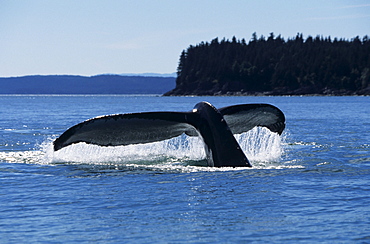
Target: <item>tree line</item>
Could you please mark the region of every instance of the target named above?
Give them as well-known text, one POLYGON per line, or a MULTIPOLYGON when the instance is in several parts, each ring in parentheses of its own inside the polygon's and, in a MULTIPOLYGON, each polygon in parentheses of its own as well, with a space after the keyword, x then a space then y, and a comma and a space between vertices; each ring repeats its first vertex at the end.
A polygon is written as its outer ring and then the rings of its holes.
POLYGON ((299 32, 295 37, 285 40, 280 35, 276 36, 272 32, 267 38, 263 36, 259 37, 254 32, 248 44, 245 39, 237 40, 235 36, 230 40, 216 38, 209 42, 201 42, 195 46, 191 45, 185 50, 181 54, 177 70, 176 88, 165 95, 191 95, 256 94, 287 95, 315 94, 338 95, 348 95, 361 94, 370 95, 370 40, 368 36, 354 38, 350 40, 319 36, 314 37, 308 36, 305 40, 299 32))

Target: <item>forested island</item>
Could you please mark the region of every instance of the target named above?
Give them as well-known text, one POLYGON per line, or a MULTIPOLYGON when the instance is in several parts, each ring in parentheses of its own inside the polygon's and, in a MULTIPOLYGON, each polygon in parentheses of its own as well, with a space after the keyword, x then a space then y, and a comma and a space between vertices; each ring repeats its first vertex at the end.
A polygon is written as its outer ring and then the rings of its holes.
POLYGON ((164 94, 167 95, 295 95, 370 95, 370 40, 368 36, 361 38, 357 36, 350 40, 318 36, 314 37, 310 36, 304 39, 302 33, 293 38, 285 40, 280 35, 276 36, 272 33, 266 38, 262 36, 258 38, 255 32, 248 44, 245 39, 237 40, 234 36, 231 41, 223 39, 219 41, 217 37, 209 43, 205 42, 189 47, 181 53, 177 71, 176 88, 164 94))

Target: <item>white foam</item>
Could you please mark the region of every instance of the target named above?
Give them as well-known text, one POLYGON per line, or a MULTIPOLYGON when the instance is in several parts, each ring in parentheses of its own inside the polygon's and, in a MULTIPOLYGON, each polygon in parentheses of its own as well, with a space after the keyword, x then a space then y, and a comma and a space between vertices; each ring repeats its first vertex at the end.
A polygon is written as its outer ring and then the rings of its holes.
MULTIPOLYGON (((104 147, 82 143, 75 144, 54 152, 52 142, 54 138, 50 138, 38 146, 39 150, 23 152, 0 152, 0 161, 27 163, 46 164, 53 165, 63 163, 74 164, 111 165, 119 167, 128 167, 133 169, 142 167, 152 170, 170 171, 192 172, 206 169, 209 171, 240 170, 245 168, 220 168, 198 167, 207 164, 201 160, 205 159, 205 155, 203 143, 200 138, 183 135, 175 138, 159 142, 124 146, 110 147, 104 147)), ((284 153, 284 138, 275 133, 270 132, 267 128, 257 127, 246 133, 235 135, 236 139, 252 164, 254 168, 290 168, 299 166, 281 162, 281 158, 284 153)))
POLYGON ((235 136, 239 144, 250 161, 269 162, 274 161, 279 161, 284 151, 282 144, 283 144, 283 138, 276 133, 273 133, 266 128, 262 127, 257 127, 245 133, 241 134, 235 136))
POLYGON ((53 155, 47 159, 52 159, 49 163, 62 162, 70 162, 96 164, 100 164, 105 162, 110 163, 114 162, 118 164, 127 163, 140 163, 151 164, 172 159, 175 158, 179 160, 202 160, 205 156, 203 145, 200 139, 196 137, 188 137, 184 135, 168 140, 152 143, 123 146, 109 147, 104 147, 82 143, 75 144, 62 149, 56 152, 52 150, 47 149, 48 154, 52 153, 53 155))

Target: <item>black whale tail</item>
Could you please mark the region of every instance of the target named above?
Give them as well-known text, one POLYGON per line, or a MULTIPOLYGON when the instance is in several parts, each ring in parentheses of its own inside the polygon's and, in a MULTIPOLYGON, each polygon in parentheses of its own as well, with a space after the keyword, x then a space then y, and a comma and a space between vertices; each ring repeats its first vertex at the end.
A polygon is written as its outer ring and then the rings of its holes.
POLYGON ((57 151, 69 145, 81 142, 103 146, 114 146, 154 142, 172 138, 180 135, 184 133, 190 136, 200 136, 203 140, 207 156, 208 165, 218 167, 251 167, 250 163, 232 134, 239 134, 247 131, 256 126, 260 126, 265 127, 274 132, 281 134, 285 127, 285 116, 279 109, 274 106, 267 104, 245 104, 226 107, 218 109, 206 102, 199 102, 191 112, 153 112, 122 114, 98 117, 85 121, 70 128, 54 141, 54 150, 57 151))
POLYGON ((204 142, 205 149, 209 166, 222 167, 251 167, 251 164, 240 147, 232 133, 228 125, 220 112, 212 105, 206 102, 202 102, 195 105, 193 112, 199 116, 194 116, 196 120, 187 121, 196 128, 204 142))

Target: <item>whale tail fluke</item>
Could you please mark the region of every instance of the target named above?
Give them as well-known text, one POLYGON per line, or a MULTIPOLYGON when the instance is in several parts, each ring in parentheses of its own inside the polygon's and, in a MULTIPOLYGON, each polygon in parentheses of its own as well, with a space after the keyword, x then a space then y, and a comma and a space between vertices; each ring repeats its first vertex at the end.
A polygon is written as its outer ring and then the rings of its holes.
POLYGON ((240 134, 248 131, 257 126, 264 127, 268 128, 271 131, 277 133, 281 135, 285 127, 285 117, 282 111, 276 107, 272 105, 268 104, 240 104, 242 105, 237 105, 225 107, 219 109, 220 112, 224 117, 227 123, 234 134, 240 134))
POLYGON ((69 145, 81 142, 103 146, 115 146, 155 142, 176 137, 184 133, 190 136, 201 136, 204 141, 209 165, 218 167, 227 166, 251 166, 248 160, 240 148, 233 135, 245 132, 257 126, 265 127, 274 132, 281 134, 285 127, 285 118, 283 113, 276 107, 268 104, 245 104, 226 107, 218 109, 206 102, 201 102, 196 105, 192 111, 188 112, 151 112, 135 113, 111 115, 98 117, 85 121, 70 128, 54 141, 54 150, 57 151, 69 145))
POLYGON ((54 141, 54 150, 57 151, 69 145, 81 142, 103 146, 115 146, 135 144, 155 142, 175 137, 180 135, 183 133, 196 134, 195 128, 186 122, 186 116, 192 115, 188 113, 174 112, 149 112, 145 113, 137 113, 121 114, 102 116, 90 119, 76 125, 70 128, 54 141))

